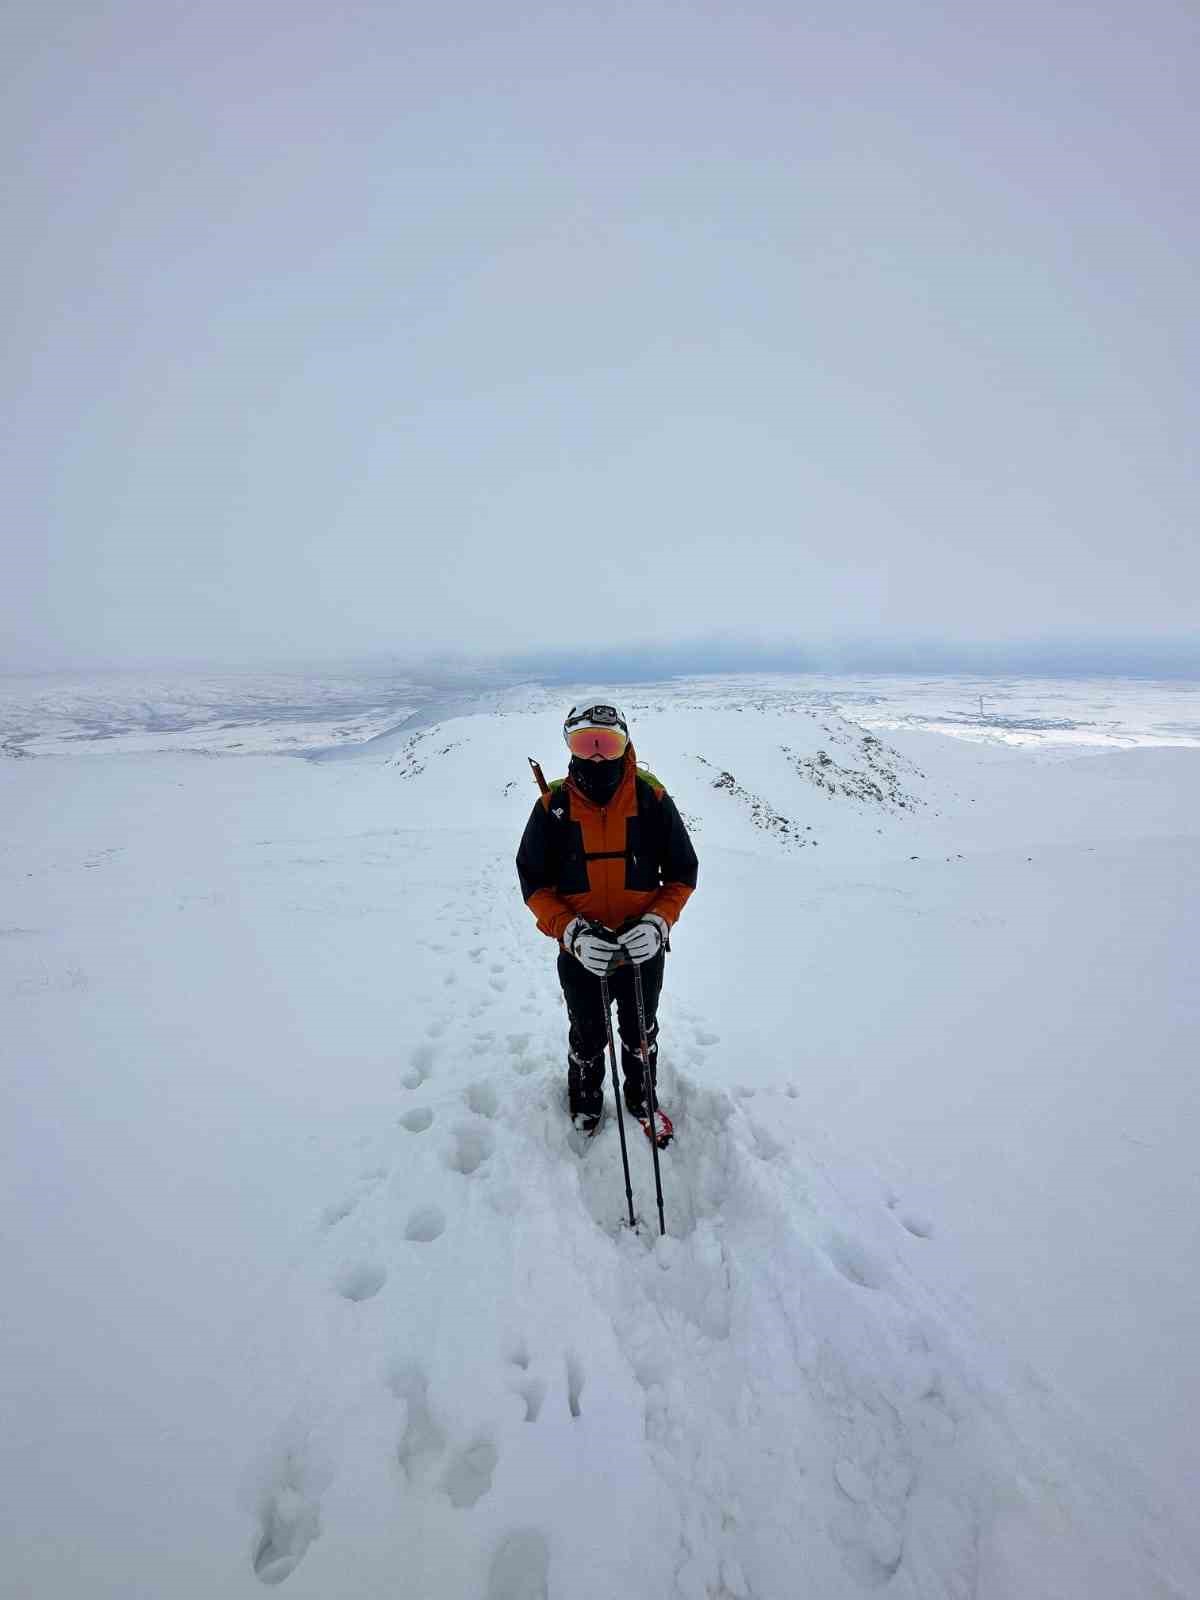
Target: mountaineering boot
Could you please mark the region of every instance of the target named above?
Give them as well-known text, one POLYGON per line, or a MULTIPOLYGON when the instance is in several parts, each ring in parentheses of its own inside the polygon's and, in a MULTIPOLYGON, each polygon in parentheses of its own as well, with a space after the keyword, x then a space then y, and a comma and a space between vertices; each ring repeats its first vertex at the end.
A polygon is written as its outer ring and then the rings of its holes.
MULTIPOLYGON (((648 1139, 652 1137, 648 1107, 646 1103, 643 1072, 640 1058, 623 1044, 622 1051, 622 1062, 624 1073, 623 1093, 626 1107, 632 1116, 640 1123, 648 1139)), ((655 1089, 657 1136, 656 1141, 660 1149, 666 1148, 673 1136, 673 1123, 657 1102, 657 1043, 651 1043, 650 1050, 651 1082, 655 1089)))
MULTIPOLYGON (((640 1119, 647 1114, 645 1097, 644 1074, 640 1052, 621 1040, 621 1059, 625 1105, 632 1115, 640 1119)), ((657 1061, 658 1049, 656 1041, 651 1037, 649 1048, 650 1077, 653 1085, 657 1090, 657 1061)), ((657 1032, 656 1025, 652 1032, 657 1032)))
POLYGON ((603 1053, 590 1060, 578 1057, 571 1050, 568 1055, 568 1100, 571 1117, 576 1130, 589 1137, 597 1131, 603 1115, 604 1103, 603 1083, 604 1077, 604 1058, 603 1053))

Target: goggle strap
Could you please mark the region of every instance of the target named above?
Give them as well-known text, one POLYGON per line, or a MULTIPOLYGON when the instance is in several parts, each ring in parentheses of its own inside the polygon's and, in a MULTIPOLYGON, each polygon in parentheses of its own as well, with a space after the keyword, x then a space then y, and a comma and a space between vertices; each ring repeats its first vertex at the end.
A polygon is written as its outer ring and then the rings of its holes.
POLYGON ((618 712, 614 706, 598 704, 580 711, 574 718, 568 718, 565 725, 569 729, 575 727, 593 726, 602 727, 625 727, 618 712))

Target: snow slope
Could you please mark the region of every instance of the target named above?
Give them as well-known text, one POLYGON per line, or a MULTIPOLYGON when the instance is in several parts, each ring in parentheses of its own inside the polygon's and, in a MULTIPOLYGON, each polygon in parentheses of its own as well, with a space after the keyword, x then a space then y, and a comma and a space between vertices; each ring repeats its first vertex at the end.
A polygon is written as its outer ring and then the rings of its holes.
POLYGON ((1182 1417, 1195 1402, 1197 1176, 1191 1154, 1199 759, 1193 750, 1150 749, 1052 764, 922 733, 874 733, 819 706, 665 690, 632 697, 636 743, 690 818, 703 876, 676 936, 663 1006, 662 1091, 680 1135, 662 1161, 668 1237, 656 1238, 648 1148, 631 1146, 640 1230, 626 1229, 615 1122, 583 1149, 563 1117, 564 1021, 552 956, 517 895, 511 855, 534 796, 524 754, 555 764, 558 698, 538 693, 375 742, 334 764, 148 755, 6 762, 0 953, 8 1053, 4 1146, 4 1500, 5 1592, 46 1596, 407 1595, 435 1597, 748 1596, 1180 1597, 1200 1594, 1200 1556, 1187 1517, 1197 1458, 1182 1417))

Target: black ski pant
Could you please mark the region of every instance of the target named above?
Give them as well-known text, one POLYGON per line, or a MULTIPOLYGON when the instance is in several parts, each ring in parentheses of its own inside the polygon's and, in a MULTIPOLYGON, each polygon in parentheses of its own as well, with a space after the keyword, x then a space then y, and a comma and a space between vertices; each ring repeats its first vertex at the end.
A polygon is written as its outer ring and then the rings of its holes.
MULTIPOLYGON (((607 1030, 599 977, 592 975, 572 956, 563 951, 558 956, 558 974, 570 1017, 568 1075, 573 1110, 598 1099, 603 1092, 607 1030)), ((644 1101, 639 1043, 639 1023, 633 984, 634 965, 627 963, 617 968, 608 978, 609 992, 616 1006, 622 1070, 626 1103, 639 1108, 644 1101)), ((657 1012, 665 965, 665 952, 660 953, 640 966, 652 1081, 657 1084, 657 1012)))

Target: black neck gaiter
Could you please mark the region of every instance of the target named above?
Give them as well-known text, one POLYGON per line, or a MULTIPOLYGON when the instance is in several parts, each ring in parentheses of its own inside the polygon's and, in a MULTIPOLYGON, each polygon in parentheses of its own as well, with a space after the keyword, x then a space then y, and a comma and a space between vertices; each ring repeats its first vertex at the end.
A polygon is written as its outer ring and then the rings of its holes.
POLYGON ((569 765, 569 773, 574 783, 587 798, 597 804, 604 805, 612 798, 620 784, 624 773, 625 760, 623 756, 611 761, 582 760, 573 756, 569 765))

